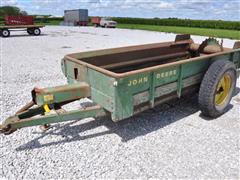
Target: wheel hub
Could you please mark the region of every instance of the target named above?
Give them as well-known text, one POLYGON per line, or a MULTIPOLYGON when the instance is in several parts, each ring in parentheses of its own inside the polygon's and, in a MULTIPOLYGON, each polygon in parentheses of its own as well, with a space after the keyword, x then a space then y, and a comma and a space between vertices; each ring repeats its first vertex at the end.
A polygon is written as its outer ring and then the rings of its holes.
POLYGON ((3 35, 7 36, 8 34, 8 32, 7 31, 3 31, 3 35))
POLYGON ((219 106, 225 103, 226 100, 229 94, 231 88, 232 80, 231 82, 231 77, 227 74, 225 74, 221 79, 218 84, 217 87, 217 88, 215 96, 215 105, 219 106))

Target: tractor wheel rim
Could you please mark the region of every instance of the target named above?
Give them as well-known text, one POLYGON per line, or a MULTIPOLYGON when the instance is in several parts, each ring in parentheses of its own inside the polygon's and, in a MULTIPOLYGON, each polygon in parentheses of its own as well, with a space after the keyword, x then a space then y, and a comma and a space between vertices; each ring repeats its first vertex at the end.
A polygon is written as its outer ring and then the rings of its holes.
POLYGON ((35 30, 35 33, 38 34, 39 32, 39 30, 35 30))
POLYGON ((220 106, 224 104, 226 101, 230 91, 232 82, 230 75, 226 74, 224 74, 224 75, 218 83, 217 88, 215 95, 215 104, 216 106, 220 106))

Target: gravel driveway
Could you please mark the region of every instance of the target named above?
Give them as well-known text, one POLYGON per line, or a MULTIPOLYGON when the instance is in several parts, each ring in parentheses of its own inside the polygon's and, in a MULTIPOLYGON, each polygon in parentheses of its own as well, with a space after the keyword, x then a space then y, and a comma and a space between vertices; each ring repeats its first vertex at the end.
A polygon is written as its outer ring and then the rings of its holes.
MULTIPOLYGON (((238 80, 238 87, 228 112, 216 120, 207 120, 200 116, 197 101, 197 95, 177 101, 167 103, 132 118, 116 124, 108 119, 95 119, 90 118, 79 121, 70 122, 54 125, 52 129, 42 134, 38 127, 22 129, 9 136, 0 135, 1 142, 0 147, 0 177, 11 179, 82 178, 112 178, 116 177, 125 178, 216 178, 239 179, 239 158, 240 84, 238 80)), ((67 53, 139 44, 174 40, 175 35, 164 33, 135 30, 92 28, 93 27, 62 27, 50 26, 42 29, 44 35, 37 37, 29 36, 24 32, 14 32, 10 38, 5 39, 1 38, 1 98, 1 121, 9 116, 30 100, 30 91, 34 86, 43 87, 60 85, 66 83, 60 68, 60 60, 67 53)), ((234 41, 224 40, 224 46, 232 47, 234 41)), ((206 38, 198 36, 192 36, 196 42, 200 42, 206 38)))

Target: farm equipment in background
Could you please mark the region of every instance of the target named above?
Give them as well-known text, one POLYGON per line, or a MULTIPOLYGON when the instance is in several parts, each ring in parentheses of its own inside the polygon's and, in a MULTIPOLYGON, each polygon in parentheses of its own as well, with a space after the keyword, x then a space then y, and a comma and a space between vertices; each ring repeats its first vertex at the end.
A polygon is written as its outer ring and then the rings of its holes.
POLYGON ((115 28, 117 26, 117 22, 114 21, 109 18, 93 17, 91 18, 91 22, 95 27, 99 27, 99 26, 107 28, 109 27, 112 28, 110 27, 115 28))
POLYGON ((189 35, 177 35, 175 41, 169 42, 134 46, 110 49, 70 54, 65 56, 61 62, 61 68, 68 81, 67 85, 49 88, 34 88, 32 91, 32 101, 22 108, 14 115, 6 119, 0 126, 0 132, 6 135, 10 134, 20 128, 41 125, 49 128, 49 124, 92 117, 109 116, 115 122, 123 120, 141 112, 175 98, 179 98, 184 95, 188 95, 193 92, 199 92, 199 106, 203 115, 215 118, 225 113, 235 90, 237 77, 240 69, 240 42, 236 42, 233 49, 225 48, 214 39, 210 38, 205 40, 202 44, 197 44, 193 42, 189 35), (91 98, 93 105, 79 109, 68 111, 64 109, 64 105, 83 98, 91 98))
POLYGON ((101 17, 96 17, 98 16, 94 17, 91 17, 91 22, 95 27, 99 27, 100 25, 101 17))
POLYGON ((5 22, 3 23, 6 25, 32 25, 34 24, 34 20, 33 16, 9 16, 8 15, 4 17, 5 22))
POLYGON ((72 10, 64 10, 64 22, 60 23, 63 25, 80 26, 87 26, 88 24, 89 19, 88 18, 88 10, 86 9, 76 9, 72 10))
POLYGON ((37 36, 41 34, 41 32, 40 28, 45 27, 42 25, 34 25, 34 18, 31 16, 5 16, 5 20, 4 24, 5 24, 4 26, 0 26, 0 36, 5 37, 9 37, 10 35, 10 31, 28 31, 26 32, 30 35, 34 35, 37 36))

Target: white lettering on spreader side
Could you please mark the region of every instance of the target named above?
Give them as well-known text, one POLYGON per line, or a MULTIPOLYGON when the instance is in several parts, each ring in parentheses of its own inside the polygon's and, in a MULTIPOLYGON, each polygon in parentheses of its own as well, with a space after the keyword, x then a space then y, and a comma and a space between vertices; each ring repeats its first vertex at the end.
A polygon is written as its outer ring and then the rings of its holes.
MULTIPOLYGON (((170 77, 175 76, 177 75, 177 71, 176 69, 174 70, 167 71, 165 72, 157 73, 156 75, 156 79, 166 78, 170 77)), ((129 79, 128 86, 134 86, 144 83, 148 82, 148 77, 141 77, 141 78, 130 80, 129 79)))

